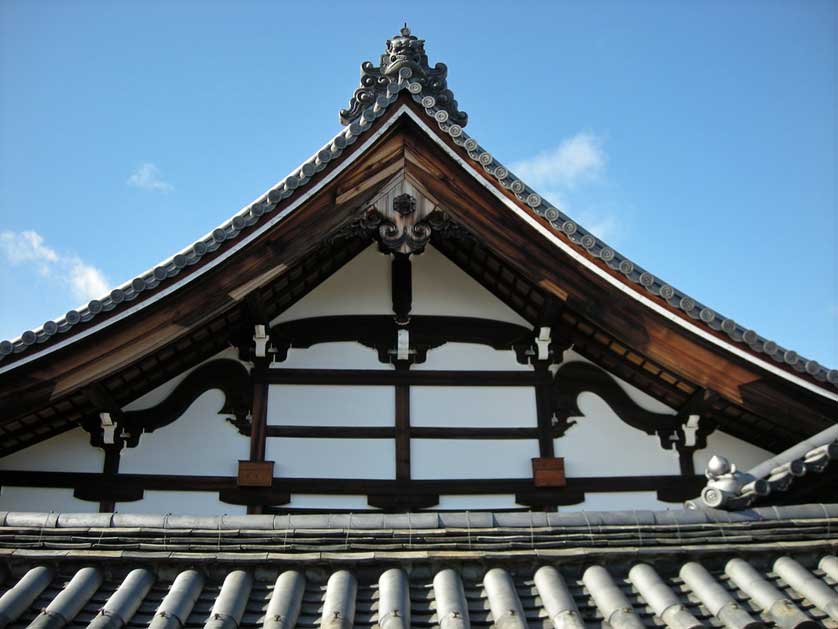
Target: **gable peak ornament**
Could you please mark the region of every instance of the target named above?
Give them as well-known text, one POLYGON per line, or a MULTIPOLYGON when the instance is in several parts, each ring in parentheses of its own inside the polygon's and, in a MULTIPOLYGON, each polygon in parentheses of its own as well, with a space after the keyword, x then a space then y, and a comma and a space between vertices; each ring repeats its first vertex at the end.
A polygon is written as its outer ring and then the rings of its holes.
POLYGON ((427 102, 428 97, 439 108, 446 111, 451 122, 463 127, 467 124, 467 114, 458 110, 458 104, 447 84, 447 66, 440 62, 431 68, 424 46, 425 40, 416 37, 405 23, 398 34, 386 41, 386 51, 381 55, 378 67, 369 61, 362 62, 360 85, 355 91, 347 108, 340 111, 340 122, 345 126, 359 120, 366 109, 373 106, 380 97, 391 99, 403 89, 407 89, 415 101, 419 103, 427 102))

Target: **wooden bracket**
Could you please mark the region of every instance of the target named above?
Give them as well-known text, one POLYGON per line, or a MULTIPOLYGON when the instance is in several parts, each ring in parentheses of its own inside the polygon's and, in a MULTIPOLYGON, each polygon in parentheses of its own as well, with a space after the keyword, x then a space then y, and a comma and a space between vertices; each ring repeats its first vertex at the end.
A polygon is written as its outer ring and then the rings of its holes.
POLYGON ((533 477, 535 487, 565 487, 566 483, 564 459, 560 457, 541 457, 532 459, 533 477))
POLYGON ((248 461, 240 460, 238 469, 237 484, 238 487, 271 487, 273 482, 273 475, 274 461, 248 461))

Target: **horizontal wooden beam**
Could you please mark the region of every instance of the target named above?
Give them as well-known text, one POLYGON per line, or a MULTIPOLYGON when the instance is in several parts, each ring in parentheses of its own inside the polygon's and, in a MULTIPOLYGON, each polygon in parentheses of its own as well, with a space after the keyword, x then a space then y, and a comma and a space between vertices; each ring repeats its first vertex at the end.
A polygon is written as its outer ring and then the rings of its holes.
MULTIPOLYGON (((360 495, 396 495, 400 493, 422 495, 502 494, 539 492, 531 478, 503 478, 402 480, 321 478, 274 478, 271 488, 264 491, 294 493, 360 495)), ((6 470, 0 472, 0 486, 52 487, 63 488, 91 487, 97 485, 147 490, 220 492, 237 488, 237 478, 233 476, 209 476, 149 474, 122 474, 107 476, 100 473, 44 472, 6 470)), ((703 476, 658 475, 654 476, 573 477, 567 479, 567 490, 591 492, 668 491, 699 488, 706 482, 703 476)), ((549 488, 547 492, 556 492, 556 488, 549 488)))
POLYGON ((392 386, 405 384, 420 386, 536 386, 540 384, 549 384, 551 380, 550 372, 540 373, 529 371, 433 371, 429 370, 409 371, 382 370, 300 369, 278 369, 272 368, 257 376, 267 384, 303 384, 373 386, 392 386))
MULTIPOLYGON (((395 427, 363 426, 312 426, 268 425, 267 436, 277 438, 281 437, 292 438, 335 438, 358 439, 394 439, 396 435, 395 427)), ((408 431, 409 437, 416 439, 537 439, 541 434, 537 427, 426 427, 411 426, 408 431)))

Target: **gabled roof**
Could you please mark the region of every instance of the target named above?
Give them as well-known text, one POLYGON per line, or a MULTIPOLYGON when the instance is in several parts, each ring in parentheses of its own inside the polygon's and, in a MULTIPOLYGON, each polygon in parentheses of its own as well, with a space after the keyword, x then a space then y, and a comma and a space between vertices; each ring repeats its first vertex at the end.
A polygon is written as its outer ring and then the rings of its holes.
MULTIPOLYGON (((640 267, 583 228, 508 170, 463 129, 467 119, 448 88, 444 64, 429 67, 423 44, 405 28, 389 44, 379 67, 363 63, 361 84, 340 119, 348 126, 279 183, 206 236, 111 293, 0 346, 0 370, 18 386, 36 386, 62 370, 61 364, 46 357, 77 351, 80 341, 135 325, 161 304, 196 292, 199 278, 215 277, 236 265, 238 275, 224 280, 230 307, 296 266, 354 214, 399 171, 446 209, 490 250, 502 250, 508 264, 534 286, 562 299, 599 328, 700 388, 716 389, 729 399, 759 413, 774 415, 773 423, 801 416, 806 436, 816 433, 838 415, 838 370, 829 370, 784 348, 702 304, 640 267), (263 244, 271 248, 272 269, 266 272, 246 257, 263 244), (398 132, 404 134, 401 147, 389 152, 386 144, 398 132), (381 152, 374 163, 365 163, 374 147, 381 152), (464 198, 484 212, 479 216, 462 202, 464 198), (318 216, 316 233, 311 231, 313 214, 318 216), (786 390, 779 403, 774 397, 777 390, 786 390), (572 287, 559 286, 558 275, 572 287), (33 364, 38 376, 28 374, 33 364)), ((224 306, 172 321, 154 337, 145 336, 146 355, 178 340, 224 306)), ((84 360, 101 361, 94 374, 112 373, 141 356, 111 357, 112 365, 85 345, 84 360)), ((34 397, 55 400, 59 394, 88 385, 91 379, 66 382, 34 397)), ((18 409, 24 403, 14 390, 18 409)))

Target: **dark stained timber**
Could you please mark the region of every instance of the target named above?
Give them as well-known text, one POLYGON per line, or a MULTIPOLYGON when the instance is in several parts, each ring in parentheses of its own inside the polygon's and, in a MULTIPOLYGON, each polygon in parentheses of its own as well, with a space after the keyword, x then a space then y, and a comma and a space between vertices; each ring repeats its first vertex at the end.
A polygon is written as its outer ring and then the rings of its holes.
POLYGON ((267 384, 306 384, 371 386, 404 385, 431 386, 532 386, 552 383, 550 375, 524 371, 424 371, 312 369, 283 369, 271 368, 262 376, 267 384))
MULTIPOLYGON (((696 496, 705 480, 703 476, 668 476, 572 477, 567 479, 567 486, 559 490, 554 488, 537 489, 530 478, 397 480, 321 478, 274 478, 271 488, 260 488, 250 496, 272 496, 271 501, 279 499, 287 493, 387 496, 423 496, 481 494, 519 494, 529 496, 527 500, 535 506, 535 497, 540 496, 547 507, 547 497, 561 493, 568 501, 573 493, 656 491, 661 499, 677 501, 696 496)), ((133 492, 147 490, 220 492, 231 500, 243 500, 236 476, 179 476, 144 474, 120 474, 115 478, 95 473, 0 471, 0 486, 50 487, 67 488, 99 488, 106 494, 115 486, 130 496, 133 492)), ((85 489, 79 491, 79 495, 89 495, 89 500, 100 501, 100 491, 93 495, 85 489)))

